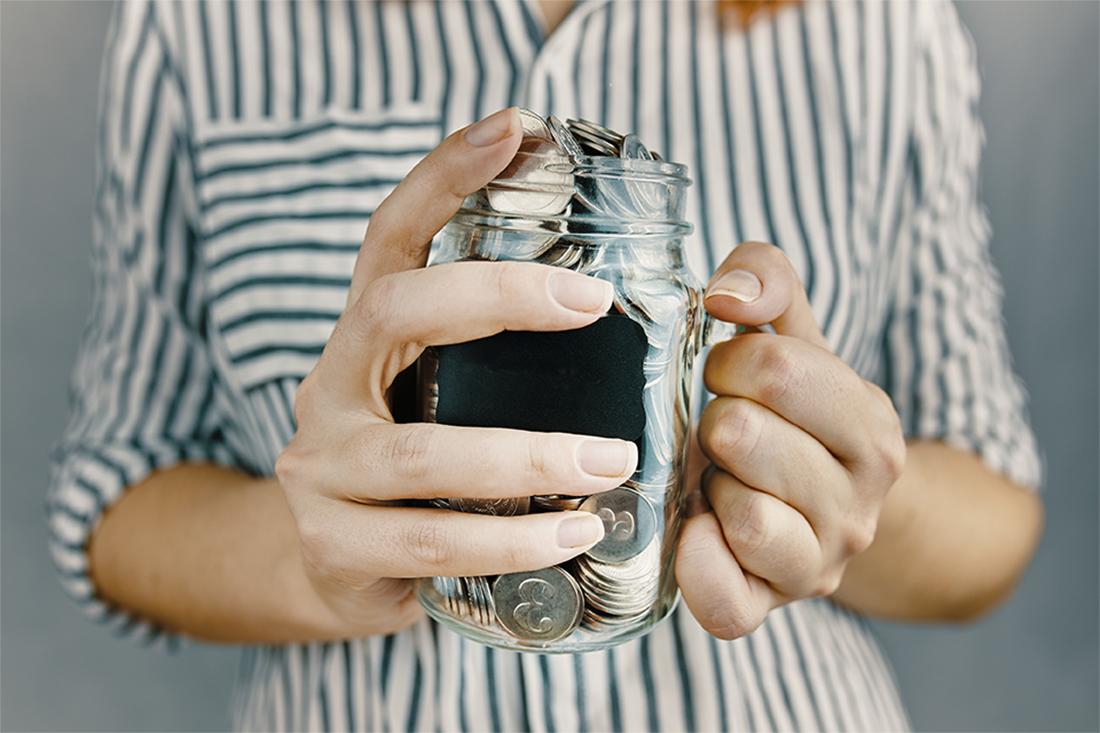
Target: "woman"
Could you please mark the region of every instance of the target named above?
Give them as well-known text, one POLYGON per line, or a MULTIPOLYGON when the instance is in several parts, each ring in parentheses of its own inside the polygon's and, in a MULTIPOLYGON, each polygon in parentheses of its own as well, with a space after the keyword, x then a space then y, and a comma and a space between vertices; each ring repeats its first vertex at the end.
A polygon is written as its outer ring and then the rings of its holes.
POLYGON ((710 3, 396 2, 131 4, 119 6, 105 67, 95 261, 98 292, 74 378, 75 412, 58 454, 49 511, 54 554, 67 586, 91 613, 151 639, 166 631, 245 645, 234 722, 245 729, 498 730, 902 729, 908 725, 892 679, 861 614, 922 621, 971 619, 1005 597, 1029 560, 1039 534, 1038 459, 1004 341, 997 281, 987 255, 988 228, 975 193, 982 128, 975 116, 978 81, 971 41, 947 2, 789 4, 739 25, 710 3), (460 200, 504 168, 520 139, 514 104, 636 132, 665 157, 691 166, 692 267, 710 277, 706 308, 726 321, 775 327, 713 348, 703 372, 714 398, 699 417, 698 442, 709 465, 682 535, 676 570, 685 603, 650 635, 606 652, 564 657, 508 653, 477 645, 426 621, 408 591, 415 576, 501 573, 558 563, 599 541, 602 524, 576 512, 503 518, 394 507, 387 500, 422 497, 602 491, 620 483, 636 464, 630 446, 613 440, 393 424, 384 396, 392 379, 426 344, 464 341, 505 328, 562 330, 590 323, 608 302, 602 283, 544 267, 485 264, 421 269, 430 239, 460 200))

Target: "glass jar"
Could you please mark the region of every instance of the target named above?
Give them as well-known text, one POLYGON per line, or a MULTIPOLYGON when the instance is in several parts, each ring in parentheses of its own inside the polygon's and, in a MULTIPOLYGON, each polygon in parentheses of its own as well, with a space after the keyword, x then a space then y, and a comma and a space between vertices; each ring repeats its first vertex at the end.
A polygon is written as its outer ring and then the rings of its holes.
POLYGON ((686 266, 683 242, 692 227, 683 220, 685 187, 690 183, 684 166, 658 160, 631 160, 607 157, 563 161, 551 152, 521 150, 509 171, 469 198, 437 238, 428 266, 464 260, 522 260, 566 267, 613 283, 614 306, 591 326, 567 332, 507 332, 466 344, 431 348, 419 360, 422 417, 426 422, 586 434, 634 441, 640 454, 637 470, 620 488, 590 497, 540 496, 521 499, 436 499, 433 506, 501 515, 572 509, 596 512, 605 522, 606 538, 582 555, 555 568, 493 577, 423 579, 417 588, 420 602, 435 620, 475 640, 507 649, 546 652, 582 652, 608 647, 647 632, 674 608, 678 595, 672 568, 684 507, 684 467, 689 435, 693 364, 705 338, 700 284, 686 266), (534 165, 540 175, 509 175, 534 165))

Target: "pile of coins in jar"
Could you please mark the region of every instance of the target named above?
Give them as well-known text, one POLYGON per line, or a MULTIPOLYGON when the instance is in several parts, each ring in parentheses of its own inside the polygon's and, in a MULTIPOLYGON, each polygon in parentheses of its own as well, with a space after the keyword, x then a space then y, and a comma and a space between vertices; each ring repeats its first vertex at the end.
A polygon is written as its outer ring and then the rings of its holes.
MULTIPOLYGON (((660 260, 648 261, 643 247, 633 250, 610 242, 606 247, 570 236, 571 227, 597 232, 601 222, 646 222, 665 218, 669 209, 667 186, 648 184, 644 176, 582 175, 585 163, 602 159, 661 161, 633 134, 623 135, 590 121, 547 119, 527 110, 519 110, 525 138, 509 167, 466 204, 480 210, 530 220, 532 231, 517 241, 501 231, 477 232, 479 257, 498 260, 493 248, 499 245, 500 259, 522 259, 570 269, 610 280, 615 286, 614 310, 641 325, 648 343, 644 364, 645 433, 641 440, 639 469, 626 483, 610 491, 586 497, 555 495, 500 499, 434 499, 435 507, 502 516, 569 510, 589 511, 604 520, 605 537, 585 553, 561 566, 491 577, 437 577, 430 581, 446 612, 467 624, 506 632, 513 639, 538 645, 564 639, 579 629, 612 635, 620 630, 636 628, 652 615, 668 582, 662 571, 669 557, 665 541, 679 512, 665 512, 670 501, 677 501, 687 419, 682 370, 677 366, 684 358, 684 289, 671 281, 660 260)), ((422 392, 426 419, 434 420, 439 386, 430 376, 422 392)))

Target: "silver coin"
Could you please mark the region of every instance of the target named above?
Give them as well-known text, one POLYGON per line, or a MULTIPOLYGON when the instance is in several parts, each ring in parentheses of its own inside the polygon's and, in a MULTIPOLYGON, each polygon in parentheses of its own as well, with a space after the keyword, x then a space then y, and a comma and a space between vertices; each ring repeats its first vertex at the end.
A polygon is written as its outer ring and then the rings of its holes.
POLYGON ((564 511, 577 510, 586 498, 561 495, 545 495, 531 497, 531 504, 534 509, 545 511, 564 511))
POLYGON ((568 269, 572 269, 579 264, 584 254, 584 247, 580 246, 567 244, 563 242, 557 242, 538 258, 540 262, 554 266, 568 269))
POLYGON ((495 616, 493 609, 491 588, 488 579, 482 576, 464 577, 471 618, 482 626, 493 626, 495 616))
POLYGON ((583 601, 580 587, 570 574, 558 567, 552 567, 534 571, 500 575, 493 584, 492 593, 494 609, 500 625, 516 638, 534 641, 556 641, 569 635, 579 625, 583 610, 583 601))
POLYGON ((531 110, 526 108, 519 108, 518 112, 524 136, 529 136, 540 137, 546 140, 554 141, 554 137, 550 126, 544 118, 531 110))
POLYGON ((651 615, 652 611, 648 609, 635 615, 627 616, 604 614, 595 609, 586 609, 583 619, 583 625, 585 629, 596 632, 612 632, 620 630, 625 626, 629 626, 642 621, 651 615))
POLYGON ((449 499, 450 508, 465 512, 499 516, 514 516, 528 514, 530 506, 530 497, 506 497, 493 499, 461 498, 453 498, 449 499))
POLYGON ((653 160, 652 155, 648 149, 636 134, 628 134, 622 138, 620 145, 620 157, 624 159, 641 160, 653 160))
POLYGON ((553 135, 554 139, 563 147, 567 154, 574 158, 584 157, 586 153, 567 126, 554 116, 548 117, 548 123, 553 135))
POLYGON ((440 576, 432 579, 433 586, 440 595, 447 610, 453 615, 462 617, 466 614, 464 595, 460 588, 460 578, 440 576))
POLYGON ((594 513, 604 521, 605 537, 585 553, 598 560, 613 563, 623 561, 636 556, 645 550, 656 534, 657 520, 654 508, 644 495, 632 489, 620 487, 611 491, 591 496, 581 505, 580 510, 594 513))
POLYGON ((583 129, 573 129, 575 140, 591 155, 597 156, 616 157, 619 155, 618 148, 615 144, 603 138, 593 134, 583 129))
POLYGON ((654 537, 647 547, 636 556, 623 562, 609 563, 601 561, 586 555, 577 558, 578 571, 587 573, 596 579, 597 583, 607 586, 618 587, 629 586, 636 583, 658 583, 660 571, 660 538, 654 537))
POLYGON ((579 133, 575 136, 579 144, 592 155, 612 157, 617 157, 617 148, 601 139, 592 137, 583 133, 579 133))
POLYGON ((570 128, 574 133, 581 132, 594 137, 605 140, 613 146, 617 148, 625 136, 598 123, 583 119, 575 119, 571 118, 566 120, 570 128))
POLYGON ((521 109, 519 113, 523 131, 523 138, 518 151, 504 171, 486 186, 489 205, 497 211, 525 216, 555 216, 565 211, 572 197, 574 185, 571 162, 565 150, 554 138, 549 126, 543 118, 529 110, 521 109))

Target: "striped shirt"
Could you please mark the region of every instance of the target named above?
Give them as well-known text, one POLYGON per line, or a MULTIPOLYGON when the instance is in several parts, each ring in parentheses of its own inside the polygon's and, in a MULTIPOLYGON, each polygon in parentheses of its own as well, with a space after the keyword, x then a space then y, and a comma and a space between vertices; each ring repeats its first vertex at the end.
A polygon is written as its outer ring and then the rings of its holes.
MULTIPOLYGON (((292 404, 297 385, 316 361, 341 309, 366 221, 382 198, 447 132, 510 104, 638 133, 665 158, 689 164, 695 182, 688 199, 690 265, 704 279, 736 242, 753 239, 777 243, 791 257, 830 344, 855 370, 889 390, 910 437, 941 440, 979 454, 990 466, 1026 486, 1038 484, 1040 468, 1020 386, 1011 369, 1002 322, 999 284, 988 255, 989 227, 976 193, 983 130, 976 115, 979 81, 972 42, 949 2, 804 2, 743 26, 720 24, 712 2, 581 0, 553 33, 545 31, 536 3, 518 0, 194 2, 141 1, 118 6, 103 73, 93 260, 96 292, 72 384, 74 414, 56 453, 48 510, 52 552, 66 587, 90 615, 130 636, 171 641, 161 630, 99 601, 87 572, 86 541, 101 513, 148 473, 186 461, 212 461, 267 476, 294 429, 292 404)), ((511 653, 484 647, 426 621, 397 634, 348 642, 244 648, 234 712, 238 728, 272 730, 628 730, 900 729, 908 726, 890 671, 863 619, 822 599, 779 608, 749 637, 728 643, 706 635, 683 606, 649 635, 605 652, 558 656, 511 653)))

